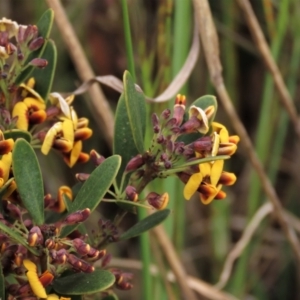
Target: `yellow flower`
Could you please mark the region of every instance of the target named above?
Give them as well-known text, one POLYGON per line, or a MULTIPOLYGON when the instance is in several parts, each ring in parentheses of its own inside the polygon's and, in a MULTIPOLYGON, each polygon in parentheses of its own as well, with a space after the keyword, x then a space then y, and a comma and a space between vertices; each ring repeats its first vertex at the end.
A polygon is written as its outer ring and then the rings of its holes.
MULTIPOLYGON (((223 172, 224 160, 217 160, 200 164, 198 165, 199 172, 194 173, 188 179, 184 188, 184 196, 188 201, 197 190, 200 194, 200 198, 203 204, 209 204, 214 199, 223 199, 226 195, 221 189, 223 184, 230 185, 236 181, 236 177, 233 173, 223 172)), ((213 157, 217 155, 224 154, 234 153, 236 149, 236 144, 239 140, 237 136, 229 137, 226 127, 219 123, 213 122, 212 127, 213 131, 212 136, 212 146, 211 153, 206 154, 204 153, 196 153, 196 157, 213 157)))
POLYGON ((22 90, 21 95, 24 99, 21 101, 16 103, 13 108, 12 115, 15 118, 17 118, 16 127, 19 129, 28 131, 29 123, 38 124, 44 122, 47 116, 45 111, 46 107, 44 100, 41 97, 33 88, 35 84, 34 78, 30 78, 26 84, 21 84, 20 86, 22 90))
POLYGON ((27 259, 26 258, 23 262, 24 266, 27 270, 26 275, 30 286, 34 295, 40 298, 47 298, 46 289, 45 291, 45 286, 49 285, 52 281, 54 277, 49 271, 44 272, 39 278, 37 271, 37 266, 31 261, 27 259))

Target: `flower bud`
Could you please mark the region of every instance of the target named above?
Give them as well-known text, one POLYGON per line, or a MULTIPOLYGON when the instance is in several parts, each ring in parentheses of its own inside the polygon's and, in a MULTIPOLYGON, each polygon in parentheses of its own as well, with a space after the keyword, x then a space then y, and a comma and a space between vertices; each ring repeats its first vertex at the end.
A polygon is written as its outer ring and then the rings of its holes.
POLYGON ((154 192, 150 192, 147 196, 146 198, 149 204, 155 208, 159 210, 165 209, 168 204, 169 200, 169 194, 167 193, 166 192, 161 195, 154 192))
POLYGON ((151 117, 152 124, 154 133, 158 133, 160 130, 159 122, 159 118, 158 118, 157 114, 153 113, 151 117))
POLYGON ((90 174, 84 173, 78 173, 75 175, 76 179, 80 182, 84 182, 89 178, 90 174))
POLYGON ((162 119, 166 120, 170 117, 171 113, 170 109, 165 109, 161 114, 162 119))
POLYGON ((28 47, 30 51, 34 51, 40 48, 44 43, 44 38, 42 37, 38 37, 34 39, 30 42, 28 47))
POLYGON ((78 238, 72 240, 73 246, 76 250, 79 255, 82 256, 87 255, 89 252, 91 248, 90 245, 85 243, 82 239, 78 238))
POLYGON ((127 199, 132 201, 134 202, 138 201, 138 193, 136 192, 136 188, 132 186, 127 186, 125 190, 126 195, 127 199))
POLYGON ((186 97, 184 95, 178 94, 176 97, 175 102, 173 116, 174 119, 176 119, 176 125, 180 125, 182 123, 185 112, 186 97))
POLYGON ((192 143, 191 145, 195 152, 201 153, 204 152, 210 152, 212 149, 212 141, 211 137, 201 137, 201 138, 192 143))
POLYGON ((72 225, 80 223, 85 221, 90 215, 90 210, 91 209, 87 208, 86 209, 74 212, 75 213, 72 213, 68 216, 67 216, 63 222, 64 224, 68 225, 72 225))
POLYGON ((138 154, 130 160, 127 164, 126 169, 125 167, 125 172, 129 172, 134 171, 138 169, 145 164, 145 161, 142 155, 140 154, 138 154))
POLYGON ((48 61, 45 59, 39 58, 35 58, 31 60, 29 64, 33 66, 41 69, 45 68, 48 64, 48 61))
POLYGON ((93 163, 97 166, 99 166, 105 159, 105 157, 101 155, 94 150, 91 150, 90 153, 90 157, 93 163))
POLYGON ((108 253, 103 257, 101 264, 102 268, 106 267, 110 262, 112 258, 112 255, 108 253))
POLYGON ((42 245, 44 240, 42 233, 39 227, 37 226, 35 226, 30 229, 27 240, 29 245, 33 247, 34 246, 38 245, 42 245))

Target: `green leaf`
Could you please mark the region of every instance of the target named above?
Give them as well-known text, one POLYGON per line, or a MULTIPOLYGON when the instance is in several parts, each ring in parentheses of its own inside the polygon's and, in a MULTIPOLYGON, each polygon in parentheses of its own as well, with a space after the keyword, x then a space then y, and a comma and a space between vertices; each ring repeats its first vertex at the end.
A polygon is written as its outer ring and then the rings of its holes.
POLYGON ((13 130, 8 130, 4 132, 4 136, 6 140, 7 139, 12 138, 15 142, 18 138, 22 138, 24 139, 28 142, 30 143, 32 138, 31 134, 27 131, 25 131, 17 129, 11 129, 13 130))
MULTIPOLYGON (((123 173, 128 162, 132 157, 136 156, 139 152, 135 144, 131 129, 125 101, 125 97, 123 93, 119 99, 115 115, 114 139, 113 148, 113 153, 122 156, 122 161, 121 166, 117 178, 117 183, 120 184, 123 173)), ((123 185, 126 186, 130 175, 129 173, 123 185)))
POLYGON ((26 140, 22 139, 18 139, 15 144, 12 154, 12 163, 13 173, 22 202, 30 215, 34 223, 41 226, 44 222, 44 193, 43 182, 41 172, 37 158, 35 153, 32 147, 26 140))
MULTIPOLYGON (((48 39, 52 26, 54 18, 54 13, 52 9, 49 9, 42 15, 40 19, 37 23, 36 25, 38 29, 38 33, 40 37, 41 36, 46 40, 48 39)), ((18 76, 15 81, 17 85, 27 80, 35 68, 32 66, 27 64, 34 58, 42 57, 44 51, 46 46, 46 42, 42 47, 32 52, 28 57, 24 65, 25 66, 27 65, 18 76)))
POLYGON ((5 299, 5 278, 3 272, 3 268, 0 262, 1 269, 0 267, 0 299, 5 299))
POLYGON ((89 294, 98 292, 103 291, 107 289, 114 284, 115 280, 115 276, 109 271, 100 269, 95 271, 91 273, 77 273, 67 276, 58 278, 54 281, 53 286, 54 290, 58 293, 65 295, 78 295, 89 294))
POLYGON ((48 40, 46 43, 44 52, 43 53, 43 59, 45 59, 48 61, 48 65, 44 68, 43 69, 35 68, 32 73, 31 76, 35 78, 35 83, 34 90, 38 92, 42 98, 46 100, 51 89, 55 72, 57 60, 57 52, 55 44, 52 40, 48 40))
MULTIPOLYGON (((119 169, 121 162, 121 156, 115 155, 108 158, 92 172, 87 180, 83 184, 76 197, 70 205, 69 204, 70 213, 87 208, 89 208, 92 212, 99 204, 114 180, 119 169)), ((64 227, 61 233, 61 236, 65 236, 72 232, 76 227, 76 225, 72 226, 68 226, 64 227)))
POLYGON ((33 248, 28 245, 26 240, 20 235, 16 232, 12 230, 12 229, 8 227, 4 224, 0 222, 0 232, 2 232, 9 236, 11 239, 19 244, 23 245, 25 247, 32 253, 36 256, 38 256, 40 255, 38 251, 37 250, 33 248))
POLYGON ((122 234, 120 238, 121 240, 132 238, 137 236, 147 231, 156 226, 162 222, 167 218, 170 213, 170 209, 166 209, 164 210, 158 211, 148 216, 137 223, 127 231, 122 234))
POLYGON ((134 81, 132 77, 128 71, 125 71, 123 78, 124 90, 125 100, 131 131, 135 145, 139 152, 142 153, 144 152, 144 141, 146 118, 146 114, 145 99, 144 95, 136 90, 134 81))

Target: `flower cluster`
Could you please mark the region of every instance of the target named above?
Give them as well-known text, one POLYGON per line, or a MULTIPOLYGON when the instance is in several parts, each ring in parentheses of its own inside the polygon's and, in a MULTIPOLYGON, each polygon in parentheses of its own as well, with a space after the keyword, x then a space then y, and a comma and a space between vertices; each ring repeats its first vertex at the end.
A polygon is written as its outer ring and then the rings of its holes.
MULTIPOLYGON (((152 122, 154 134, 150 148, 146 153, 137 155, 128 162, 125 172, 132 173, 129 181, 129 185, 126 189, 127 198, 137 202, 138 197, 136 191, 140 191, 150 181, 158 177, 163 178, 170 175, 176 175, 185 183, 184 196, 188 201, 197 190, 199 192, 202 203, 208 204, 215 199, 222 199, 226 197, 225 192, 221 190, 223 185, 232 185, 236 180, 236 176, 232 173, 223 171, 224 157, 228 158, 236 152, 239 136, 229 136, 226 127, 219 123, 212 122, 215 112, 215 105, 209 105, 204 108, 193 105, 189 108, 188 118, 186 114, 186 97, 180 94, 176 96, 174 108, 172 113, 169 109, 163 111, 160 118, 155 114, 152 115, 152 122), (188 136, 193 133, 198 133, 197 138, 190 142, 188 136)), ((161 196, 152 191, 146 198, 149 204, 157 209, 161 209, 165 208, 169 199, 165 193, 161 196)))
MULTIPOLYGON (((159 193, 152 191, 142 197, 144 188, 154 179, 176 176, 185 183, 183 194, 188 201, 197 190, 203 203, 208 204, 215 199, 223 199, 226 195, 222 188, 235 182, 237 176, 223 170, 224 161, 234 155, 239 140, 238 136, 230 136, 224 125, 214 122, 217 106, 215 98, 211 96, 198 99, 187 110, 185 96, 177 95, 173 110, 165 109, 160 116, 152 114, 153 138, 147 151, 143 151, 143 132, 135 121, 144 111, 138 94, 128 72, 124 75, 124 89, 125 97, 121 97, 116 119, 126 120, 128 116, 128 122, 116 122, 116 130, 128 132, 128 138, 122 136, 122 142, 127 143, 129 151, 122 149, 107 159, 93 150, 88 154, 83 151, 83 142, 92 135, 88 119, 78 116, 72 105, 75 96, 64 97, 58 93, 49 93, 52 82, 42 83, 34 71, 54 64, 49 60, 42 58, 44 47, 50 51, 55 51, 47 36, 50 30, 53 11, 47 11, 41 21, 43 33, 34 25, 24 26, 6 19, 0 20, 0 193, 1 197, 0 214, 0 262, 4 277, 5 299, 68 299, 57 295, 81 295, 98 291, 111 296, 113 287, 125 290, 132 288, 132 274, 108 267, 111 257, 105 249, 108 244, 137 235, 157 225, 157 220, 163 221, 170 213, 166 208, 170 200, 167 192, 159 193), (68 166, 72 167, 79 162, 87 162, 90 158, 96 167, 91 174, 80 173, 75 176, 79 183, 73 188, 64 185, 59 187, 56 196, 45 192, 38 159, 33 148, 46 155, 53 149, 59 152, 68 166), (89 230, 82 224, 102 201, 117 203, 121 208, 112 221, 100 219, 90 235, 89 230), (136 206, 156 209, 160 217, 149 218, 141 224, 137 224, 125 233, 120 233, 119 226, 126 212, 135 210, 136 206), (139 103, 136 108, 131 115, 131 103, 139 103), (78 287, 73 285, 73 281, 81 281, 78 287), (129 103, 130 96, 134 101, 129 103)), ((49 70, 54 73, 55 68, 49 70)))

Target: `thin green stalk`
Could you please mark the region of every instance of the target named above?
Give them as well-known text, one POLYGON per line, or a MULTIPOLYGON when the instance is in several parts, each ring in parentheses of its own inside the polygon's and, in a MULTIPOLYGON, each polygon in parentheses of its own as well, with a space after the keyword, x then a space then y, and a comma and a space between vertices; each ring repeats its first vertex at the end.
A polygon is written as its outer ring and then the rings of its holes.
POLYGON ((121 0, 122 5, 123 23, 124 29, 125 43, 127 59, 128 69, 132 76, 133 76, 134 80, 136 79, 134 63, 134 59, 132 43, 130 26, 129 17, 128 11, 127 2, 126 0, 121 0))
MULTIPOLYGON (((172 77, 175 77, 184 63, 189 51, 191 40, 191 33, 193 17, 192 12, 192 4, 190 0, 183 1, 181 0, 174 0, 174 13, 173 36, 172 70, 172 77)), ((165 183, 165 185, 172 201, 170 208, 173 209, 174 214, 173 217, 173 230, 172 232, 174 244, 178 252, 182 251, 184 243, 185 230, 186 224, 185 210, 186 204, 182 194, 183 185, 179 184, 177 178, 170 178, 165 183)), ((188 91, 186 83, 179 92, 185 95, 188 91)))
MULTIPOLYGON (((142 299, 148 300, 152 299, 152 281, 151 274, 149 273, 151 261, 150 242, 149 233, 145 233, 140 236, 140 249, 141 259, 143 264, 142 275, 142 299)), ((134 59, 132 43, 130 26, 128 10, 127 5, 127 0, 121 0, 122 4, 122 8, 124 29, 126 51, 128 66, 129 71, 135 80, 136 79, 134 63, 134 59)), ((142 208, 138 208, 138 215, 139 221, 147 216, 147 211, 142 208)))

